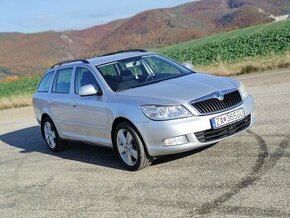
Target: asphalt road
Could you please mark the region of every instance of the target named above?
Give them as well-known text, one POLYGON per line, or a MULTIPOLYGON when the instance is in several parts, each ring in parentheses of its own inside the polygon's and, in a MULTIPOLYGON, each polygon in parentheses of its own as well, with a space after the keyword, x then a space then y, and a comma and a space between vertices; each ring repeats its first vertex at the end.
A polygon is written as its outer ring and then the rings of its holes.
POLYGON ((7 217, 186 217, 290 217, 290 70, 253 74, 239 77, 246 85, 256 101, 256 109, 257 122, 251 130, 236 137, 226 140, 206 149, 167 157, 158 160, 150 167, 138 172, 126 172, 111 150, 77 143, 73 143, 63 152, 56 154, 49 151, 40 135, 40 130, 34 119, 31 107, 10 110, 0 111, 0 217, 7 217))

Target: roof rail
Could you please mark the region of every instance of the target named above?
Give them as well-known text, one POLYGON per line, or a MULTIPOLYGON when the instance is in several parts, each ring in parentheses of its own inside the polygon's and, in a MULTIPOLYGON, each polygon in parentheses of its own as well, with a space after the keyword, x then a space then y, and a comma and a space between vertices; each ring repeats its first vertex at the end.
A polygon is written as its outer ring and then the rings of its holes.
POLYGON ((51 68, 52 69, 56 66, 61 66, 63 64, 77 62, 81 62, 86 64, 90 64, 88 63, 90 62, 84 59, 77 59, 73 60, 65 61, 58 63, 54 64, 51 68))
POLYGON ((133 52, 148 52, 146 50, 142 49, 131 49, 127 50, 123 50, 115 52, 102 55, 100 56, 107 56, 116 54, 120 53, 133 52))

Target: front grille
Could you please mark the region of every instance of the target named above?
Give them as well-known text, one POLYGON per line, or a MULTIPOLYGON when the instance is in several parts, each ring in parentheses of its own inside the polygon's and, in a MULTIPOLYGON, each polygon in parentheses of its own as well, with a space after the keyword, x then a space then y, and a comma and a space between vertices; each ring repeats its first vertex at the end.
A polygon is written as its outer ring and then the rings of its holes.
POLYGON ((202 114, 206 114, 215 112, 223 110, 234 106, 239 104, 242 100, 240 94, 238 90, 231 92, 224 95, 224 99, 221 101, 216 98, 212 98, 202 101, 197 102, 190 104, 193 106, 202 114))
POLYGON ((195 133, 195 135, 199 142, 208 142, 218 140, 235 134, 244 130, 250 126, 251 122, 251 115, 249 115, 242 120, 241 120, 227 126, 216 129, 212 129, 195 133))

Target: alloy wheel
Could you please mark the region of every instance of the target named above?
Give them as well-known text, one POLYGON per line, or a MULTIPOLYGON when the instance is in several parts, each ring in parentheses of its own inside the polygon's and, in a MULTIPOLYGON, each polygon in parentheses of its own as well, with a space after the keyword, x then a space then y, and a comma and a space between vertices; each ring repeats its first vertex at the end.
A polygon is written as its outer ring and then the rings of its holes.
POLYGON ((136 146, 136 143, 133 137, 129 131, 125 129, 120 129, 117 134, 117 148, 120 155, 122 159, 126 164, 130 166, 134 166, 136 163, 138 158, 138 154, 136 146))
POLYGON ((51 149, 55 149, 56 145, 56 134, 50 122, 45 122, 44 127, 44 133, 45 139, 47 143, 51 149))

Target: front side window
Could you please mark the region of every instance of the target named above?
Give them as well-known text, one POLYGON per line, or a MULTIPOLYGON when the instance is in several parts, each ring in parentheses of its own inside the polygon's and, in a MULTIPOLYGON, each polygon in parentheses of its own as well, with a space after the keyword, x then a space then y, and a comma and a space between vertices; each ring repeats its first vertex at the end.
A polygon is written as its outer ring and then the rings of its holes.
POLYGON ((103 76, 106 81, 113 91, 120 91, 131 88, 147 85, 169 79, 172 79, 181 76, 187 75, 193 73, 193 72, 183 66, 172 61, 162 56, 156 55, 151 55, 147 56, 143 56, 130 58, 103 65, 97 66, 98 69, 103 76))
POLYGON ((77 94, 79 93, 79 89, 83 86, 91 84, 92 85, 97 89, 99 89, 99 85, 98 85, 97 81, 91 71, 86 68, 82 67, 78 67, 76 68, 75 81, 75 93, 77 94))
POLYGON ((44 76, 39 84, 38 89, 37 91, 40 92, 48 92, 52 82, 53 77, 54 73, 53 75, 54 72, 50 72, 48 73, 44 76))
POLYGON ((57 71, 57 73, 53 88, 53 92, 57 93, 68 94, 69 94, 70 90, 71 78, 73 70, 73 68, 67 68, 65 69, 61 69, 57 71))

